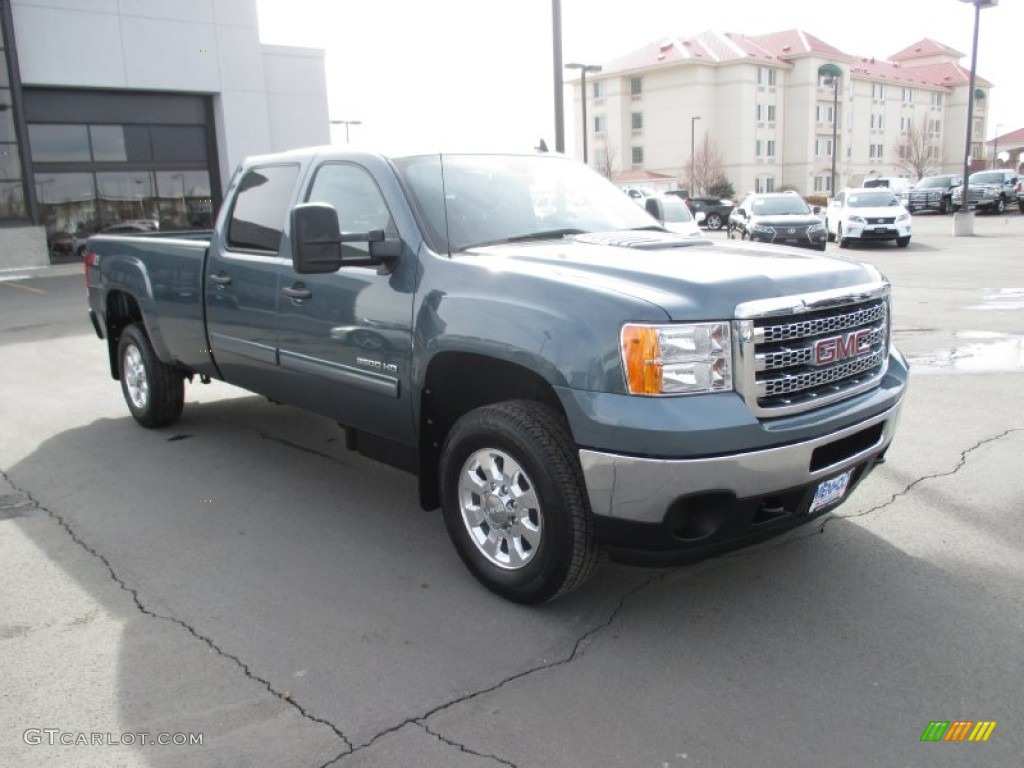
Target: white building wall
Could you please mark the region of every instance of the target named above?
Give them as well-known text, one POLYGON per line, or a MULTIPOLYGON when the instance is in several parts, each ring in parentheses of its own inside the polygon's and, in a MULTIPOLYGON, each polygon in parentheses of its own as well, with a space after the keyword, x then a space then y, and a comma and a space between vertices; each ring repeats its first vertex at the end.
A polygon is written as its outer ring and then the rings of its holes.
POLYGON ((22 81, 25 86, 87 87, 213 94, 221 178, 225 185, 242 157, 309 145, 325 144, 330 141, 323 51, 260 45, 255 0, 13 0, 12 4, 22 81))

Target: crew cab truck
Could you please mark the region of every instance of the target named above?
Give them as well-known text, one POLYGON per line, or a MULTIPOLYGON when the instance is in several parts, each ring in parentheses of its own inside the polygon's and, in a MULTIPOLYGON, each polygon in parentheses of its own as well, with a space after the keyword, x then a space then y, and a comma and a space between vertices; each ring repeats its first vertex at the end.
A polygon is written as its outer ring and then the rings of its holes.
POLYGON ((163 234, 90 237, 85 255, 90 313, 133 417, 146 428, 170 425, 182 413, 184 381, 218 379, 338 421, 351 448, 419 474, 419 501, 426 510, 439 507, 453 545, 472 574, 494 592, 521 603, 538 603, 568 592, 588 578, 603 550, 618 561, 664 564, 695 560, 769 537, 823 515, 840 504, 883 457, 893 438, 906 386, 907 364, 891 344, 890 286, 874 267, 856 261, 772 245, 710 241, 671 234, 620 191, 583 165, 557 155, 430 154, 395 156, 321 148, 250 158, 235 172, 209 239, 187 239, 163 234))

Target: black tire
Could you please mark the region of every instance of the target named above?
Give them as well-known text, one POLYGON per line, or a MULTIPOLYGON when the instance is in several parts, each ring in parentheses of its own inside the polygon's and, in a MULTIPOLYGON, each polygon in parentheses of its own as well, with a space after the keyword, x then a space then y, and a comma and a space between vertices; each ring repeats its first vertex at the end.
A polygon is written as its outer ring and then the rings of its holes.
POLYGON ((440 472, 442 510, 448 534, 465 565, 482 584, 500 596, 521 604, 537 604, 565 594, 582 584, 594 571, 599 551, 577 451, 558 412, 538 402, 516 400, 480 407, 462 416, 450 430, 441 453, 440 472), (491 473, 485 473, 483 461, 490 463, 491 473), (501 542, 486 550, 492 538, 501 542), (520 541, 513 541, 517 533, 522 533, 520 541))
POLYGON ((1004 196, 1000 196, 997 201, 995 205, 991 209, 993 213, 997 215, 1001 215, 1005 212, 1006 208, 1006 201, 1004 196))
POLYGON ((1024 199, 1023 199, 1018 202, 1020 212, 1024 215, 1024 199))
POLYGON ((180 371, 160 361, 142 325, 134 324, 126 327, 122 332, 118 347, 118 369, 123 395, 133 417, 145 428, 158 428, 172 424, 180 417, 184 404, 184 378, 180 371))
POLYGON ((827 242, 835 242, 836 238, 836 234, 832 233, 829 227, 827 219, 825 222, 827 242))
POLYGON ((720 214, 716 213, 710 213, 706 219, 707 229, 716 231, 722 228, 722 218, 720 214))
POLYGON ((910 242, 910 235, 905 237, 898 237, 896 241, 897 247, 904 248, 908 246, 910 242))
POLYGON ((849 238, 843 237, 843 232, 841 224, 837 225, 837 230, 836 239, 840 248, 847 248, 850 246, 850 242, 849 238))
POLYGON ((946 215, 949 211, 949 205, 947 199, 943 198, 940 204, 939 213, 942 215, 946 215))

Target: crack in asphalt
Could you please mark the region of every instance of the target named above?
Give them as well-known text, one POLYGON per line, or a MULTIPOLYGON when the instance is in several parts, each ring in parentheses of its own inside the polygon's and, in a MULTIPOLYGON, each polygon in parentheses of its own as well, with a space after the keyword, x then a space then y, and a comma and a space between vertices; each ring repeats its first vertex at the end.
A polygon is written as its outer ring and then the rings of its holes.
POLYGON ((144 605, 137 589, 130 586, 120 577, 108 558, 80 538, 63 516, 42 504, 27 490, 17 485, 4 470, 0 469, 0 475, 14 490, 23 495, 39 510, 43 512, 59 525, 78 546, 98 560, 105 566, 111 579, 125 592, 131 596, 137 610, 146 616, 178 625, 222 657, 231 661, 240 668, 245 676, 261 685, 274 696, 293 708, 305 719, 329 728, 349 749, 353 749, 352 743, 338 727, 326 719, 311 714, 286 691, 279 691, 266 679, 258 675, 243 661, 237 656, 223 649, 209 637, 201 633, 185 621, 175 617, 158 614, 144 605))
POLYGON ((412 725, 417 726, 441 742, 458 750, 464 753, 483 758, 493 760, 502 765, 509 766, 509 768, 518 768, 515 764, 495 755, 478 752, 471 749, 465 745, 448 738, 438 732, 431 729, 424 723, 417 722, 412 725))
POLYGON ((891 494, 887 500, 863 511, 844 515, 838 514, 830 514, 825 517, 813 532, 782 541, 772 546, 763 547, 756 550, 744 550, 724 555, 722 559, 733 559, 754 556, 796 543, 824 533, 829 524, 835 521, 856 519, 875 513, 892 505, 899 499, 907 495, 916 487, 925 481, 949 477, 958 473, 966 464, 969 455, 987 444, 999 441, 1017 432, 1024 432, 1024 428, 1010 428, 998 434, 981 440, 961 452, 955 466, 950 470, 924 475, 915 479, 906 485, 902 489, 891 494))
POLYGON ((615 622, 628 600, 655 583, 664 579, 672 570, 665 570, 651 576, 623 594, 618 600, 607 619, 587 630, 575 640, 571 649, 563 658, 541 664, 509 676, 490 686, 467 693, 433 707, 421 714, 404 720, 377 733, 366 742, 347 752, 340 754, 320 767, 323 768, 340 763, 347 758, 371 746, 381 739, 398 731, 408 725, 418 726, 440 739, 445 743, 471 754, 492 758, 502 764, 514 766, 514 764, 494 755, 483 755, 473 751, 461 743, 444 737, 427 728, 425 721, 437 714, 458 705, 493 692, 521 679, 574 662, 581 655, 581 648, 586 641, 609 627, 615 622))
POLYGON ((314 455, 332 462, 340 464, 349 468, 356 469, 354 465, 339 458, 306 446, 301 445, 273 435, 263 430, 257 430, 257 432, 262 439, 278 443, 287 447, 309 454, 314 455))

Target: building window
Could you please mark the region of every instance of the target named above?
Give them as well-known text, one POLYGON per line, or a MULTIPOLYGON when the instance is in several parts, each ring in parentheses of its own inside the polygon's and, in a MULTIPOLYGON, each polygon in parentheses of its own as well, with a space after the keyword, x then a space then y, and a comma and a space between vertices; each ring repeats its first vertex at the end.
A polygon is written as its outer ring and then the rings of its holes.
POLYGON ((763 157, 763 140, 755 140, 755 157, 759 158, 763 157))
POLYGON ((643 128, 643 114, 640 112, 633 112, 631 115, 631 127, 633 131, 641 131, 643 128))
POLYGON ((764 175, 755 177, 755 193, 770 193, 774 191, 774 176, 764 175))
POLYGON ((594 81, 592 84, 592 94, 594 99, 597 100, 604 98, 605 94, 605 83, 602 81, 594 81))
POLYGON ((902 90, 902 100, 903 104, 914 104, 914 89, 905 87, 902 90))
POLYGON ((870 144, 869 147, 869 158, 874 159, 882 159, 884 155, 884 144, 870 144))
POLYGON ((822 192, 831 193, 832 189, 832 179, 831 174, 820 174, 815 176, 814 181, 814 192, 822 192))
POLYGON ((931 104, 933 107, 940 108, 943 106, 943 93, 933 92, 931 95, 931 104))
POLYGON ((871 129, 874 130, 880 131, 884 130, 884 114, 871 114, 871 129))
POLYGON ((763 122, 765 118, 764 119, 765 109, 765 105, 758 103, 756 105, 755 112, 756 122, 763 122))
POLYGON ((983 121, 975 118, 973 128, 973 134, 974 138, 979 139, 983 136, 983 121))
POLYGON ((775 158, 775 140, 768 140, 766 143, 766 154, 768 158, 775 158))
POLYGON ((630 94, 634 97, 639 97, 643 91, 643 86, 642 77, 630 77, 630 94))
POLYGON ((773 68, 767 67, 758 67, 757 74, 757 84, 760 86, 765 86, 774 87, 776 84, 777 71, 773 68))
POLYGON ((605 115, 595 115, 594 118, 594 134, 603 134, 605 131, 605 115))
POLYGON ((834 122, 835 116, 835 109, 833 105, 826 106, 822 105, 817 105, 815 109, 815 122, 820 125, 826 123, 830 125, 834 122))
POLYGON ((872 100, 885 100, 885 85, 881 83, 872 83, 872 100))
POLYGON ((937 119, 929 120, 929 134, 935 137, 939 136, 941 132, 941 121, 937 119))
POLYGON ((904 134, 911 130, 912 122, 911 118, 905 116, 900 118, 900 133, 904 134))
POLYGON ((815 156, 822 157, 832 157, 832 139, 819 139, 815 141, 815 156))
POLYGON ((774 123, 776 120, 776 105, 772 104, 767 106, 767 119, 769 123, 774 123))
POLYGON ((642 166, 644 162, 644 156, 643 147, 631 147, 631 161, 633 166, 642 166))

